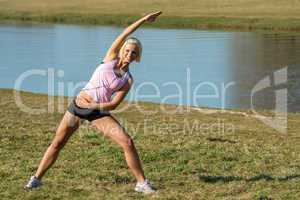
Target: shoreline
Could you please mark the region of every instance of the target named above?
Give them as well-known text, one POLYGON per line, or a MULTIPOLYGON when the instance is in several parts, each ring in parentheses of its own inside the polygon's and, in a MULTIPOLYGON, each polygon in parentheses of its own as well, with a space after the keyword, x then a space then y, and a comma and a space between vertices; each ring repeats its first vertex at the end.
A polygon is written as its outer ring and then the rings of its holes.
MULTIPOLYGON (((251 109, 243 108, 227 108, 221 109, 223 108, 209 107, 200 107, 189 105, 182 105, 167 103, 161 104, 161 103, 146 101, 136 101, 138 102, 131 101, 127 101, 125 98, 124 103, 127 104, 135 105, 136 104, 149 105, 157 107, 163 105, 169 108, 174 108, 172 107, 180 108, 180 110, 184 112, 183 113, 187 110, 192 110, 198 112, 202 114, 226 114, 241 115, 245 117, 257 117, 257 113, 256 115, 251 109)), ((47 94, 48 93, 41 93, 23 90, 17 90, 9 88, 0 88, 0 93, 5 91, 13 93, 16 91, 30 96, 41 96, 49 98, 48 97, 50 96, 56 99, 60 97, 67 99, 73 98, 74 97, 66 96, 60 96, 56 95, 52 96, 47 94)), ((273 110, 265 109, 260 108, 262 109, 256 109, 260 112, 269 115, 273 115, 275 114, 273 110)), ((296 114, 296 115, 300 114, 300 112, 295 111, 297 112, 287 112, 288 115, 293 114, 291 115, 296 114)), ((0 103, 1 106, 4 103, 0 103)))
MULTIPOLYGON (((250 31, 254 32, 258 31, 277 32, 287 32, 296 33, 300 32, 300 19, 282 19, 260 18, 216 17, 201 16, 195 17, 162 16, 158 21, 152 24, 144 24, 143 26, 145 27, 173 29, 173 28, 180 29, 212 30, 233 31, 250 31)), ((9 13, 2 12, 0 15, 0 22, 9 24, 26 22, 24 23, 38 23, 61 24, 91 25, 93 25, 127 26, 140 17, 136 15, 111 15, 107 14, 103 15, 95 14, 84 15, 76 14, 64 14, 64 13, 52 15, 36 14, 23 12, 9 13)))

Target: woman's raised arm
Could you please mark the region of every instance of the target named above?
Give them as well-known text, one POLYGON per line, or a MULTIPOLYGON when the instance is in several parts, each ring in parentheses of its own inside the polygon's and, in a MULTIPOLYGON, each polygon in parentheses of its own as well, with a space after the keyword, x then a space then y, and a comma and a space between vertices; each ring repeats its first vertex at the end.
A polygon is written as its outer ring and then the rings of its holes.
POLYGON ((150 13, 143 17, 138 20, 132 24, 127 27, 115 40, 112 44, 105 57, 103 61, 106 62, 110 61, 116 58, 118 55, 120 49, 128 36, 132 33, 140 26, 146 21, 151 22, 155 21, 156 17, 157 17, 163 12, 160 11, 156 12, 150 13))

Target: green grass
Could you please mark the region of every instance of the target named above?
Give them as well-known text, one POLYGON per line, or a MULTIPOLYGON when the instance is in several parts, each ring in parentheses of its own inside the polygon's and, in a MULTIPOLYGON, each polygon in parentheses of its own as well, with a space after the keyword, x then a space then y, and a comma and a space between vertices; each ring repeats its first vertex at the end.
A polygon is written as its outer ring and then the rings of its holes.
POLYGON ((77 0, 59 1, 54 2, 49 0, 39 1, 41 0, 0 0, 0 20, 4 21, 9 20, 42 22, 61 23, 68 23, 118 25, 127 25, 149 11, 158 10, 162 10, 163 14, 157 22, 150 25, 157 27, 172 28, 199 28, 222 29, 262 30, 285 31, 300 31, 300 1, 294 0, 266 0, 262 1, 258 0, 203 0, 199 1, 167 0, 157 0, 153 1, 141 0, 132 0, 128 1, 116 0, 91 0, 81 1, 77 0))
MULTIPOLYGON (((80 128, 71 138, 61 153, 59 158, 43 179, 44 186, 34 191, 24 191, 23 187, 29 177, 35 170, 44 152, 51 141, 62 114, 57 112, 34 115, 22 112, 15 104, 12 90, 0 89, 0 108, 2 112, 0 120, 0 179, 0 199, 206 199, 300 199, 300 136, 300 113, 288 113, 288 132, 285 136, 277 132, 255 119, 238 114, 218 113, 206 114, 191 110, 171 115, 159 111, 157 104, 151 103, 131 103, 127 111, 114 115, 120 120, 134 140, 144 165, 145 172, 158 188, 160 192, 152 196, 144 196, 133 192, 135 181, 127 168, 121 149, 99 133, 89 127, 88 123, 84 123, 80 128), (199 125, 212 125, 219 122, 235 127, 233 131, 227 130, 223 132, 209 131, 203 126, 199 130, 199 125), (156 114, 143 114, 136 108, 141 108, 145 110, 158 110, 156 114)), ((33 93, 22 92, 22 98, 26 105, 36 108, 47 108, 47 96, 33 93)), ((170 110, 176 108, 170 104, 164 107, 170 110)), ((266 110, 262 114, 269 114, 266 110)))

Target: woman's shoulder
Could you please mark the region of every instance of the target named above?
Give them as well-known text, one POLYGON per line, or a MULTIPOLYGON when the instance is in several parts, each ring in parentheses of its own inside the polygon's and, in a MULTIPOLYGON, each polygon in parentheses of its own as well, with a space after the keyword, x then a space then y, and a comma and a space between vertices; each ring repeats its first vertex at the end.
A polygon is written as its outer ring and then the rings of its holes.
POLYGON ((126 78, 128 82, 133 83, 134 80, 132 75, 129 70, 128 72, 127 70, 126 74, 126 78))
POLYGON ((107 64, 116 63, 119 59, 119 57, 117 57, 113 59, 105 60, 105 59, 101 61, 101 64, 107 64))
POLYGON ((108 61, 103 61, 105 60, 101 61, 101 62, 98 67, 98 68, 100 71, 105 70, 112 70, 117 62, 117 59, 115 59, 108 61))

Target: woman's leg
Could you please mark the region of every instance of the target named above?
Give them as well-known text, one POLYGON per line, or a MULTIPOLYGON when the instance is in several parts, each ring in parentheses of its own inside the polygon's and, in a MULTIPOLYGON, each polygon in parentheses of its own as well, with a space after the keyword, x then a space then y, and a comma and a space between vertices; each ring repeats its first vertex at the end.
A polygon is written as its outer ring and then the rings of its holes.
POLYGON ((55 136, 51 144, 46 151, 42 159, 36 172, 35 177, 39 179, 40 180, 46 172, 52 165, 56 160, 60 151, 66 143, 74 131, 76 131, 79 126, 80 122, 80 118, 77 117, 70 113, 67 110, 63 118, 60 123, 59 127, 57 128, 55 136))
POLYGON ((117 120, 110 116, 106 116, 96 120, 92 121, 92 126, 96 128, 104 134, 104 136, 107 136, 122 147, 125 155, 125 157, 127 164, 134 175, 138 182, 144 182, 145 178, 144 174, 138 154, 133 142, 133 141, 130 137, 125 131, 123 127, 117 122, 117 120))

